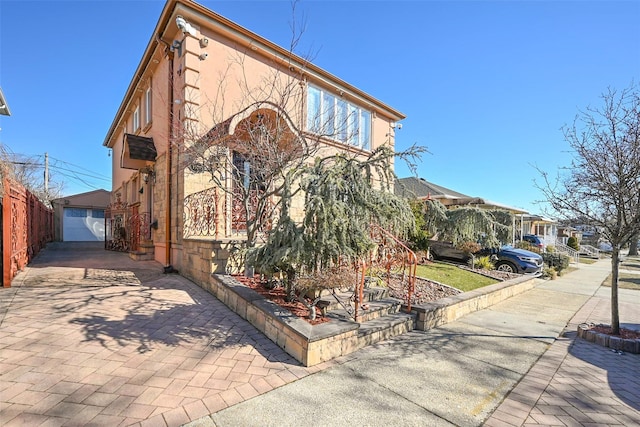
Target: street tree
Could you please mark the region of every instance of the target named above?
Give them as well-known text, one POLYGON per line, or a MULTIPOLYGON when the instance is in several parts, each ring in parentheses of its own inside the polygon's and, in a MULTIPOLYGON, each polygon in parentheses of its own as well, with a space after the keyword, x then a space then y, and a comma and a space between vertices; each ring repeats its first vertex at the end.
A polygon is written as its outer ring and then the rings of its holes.
POLYGON ((561 217, 568 218, 580 217, 599 230, 602 236, 610 242, 612 247, 611 320, 612 334, 620 334, 618 292, 620 252, 640 230, 640 93, 637 86, 633 85, 623 90, 609 89, 601 95, 601 106, 589 107, 579 112, 572 125, 563 127, 564 136, 571 149, 573 157, 570 166, 560 172, 553 178, 545 171, 540 171, 543 181, 535 184, 542 192, 551 209, 561 217))

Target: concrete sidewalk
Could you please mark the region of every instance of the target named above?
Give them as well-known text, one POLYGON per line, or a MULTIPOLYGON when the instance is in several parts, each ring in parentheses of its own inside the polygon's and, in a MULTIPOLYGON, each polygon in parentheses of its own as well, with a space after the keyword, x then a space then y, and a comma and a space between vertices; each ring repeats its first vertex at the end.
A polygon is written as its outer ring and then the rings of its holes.
MULTIPOLYGON (((298 426, 304 420, 323 426, 455 426, 588 425, 640 425, 640 355, 619 355, 592 343, 573 340, 577 324, 586 321, 609 323, 608 288, 601 288, 600 283, 609 275, 610 261, 602 260, 552 281, 541 281, 536 288, 492 307, 469 315, 457 321, 426 332, 413 332, 353 354, 341 364, 198 420, 191 426, 298 426)), ((640 329, 640 305, 638 291, 620 291, 620 313, 625 325, 640 329)))

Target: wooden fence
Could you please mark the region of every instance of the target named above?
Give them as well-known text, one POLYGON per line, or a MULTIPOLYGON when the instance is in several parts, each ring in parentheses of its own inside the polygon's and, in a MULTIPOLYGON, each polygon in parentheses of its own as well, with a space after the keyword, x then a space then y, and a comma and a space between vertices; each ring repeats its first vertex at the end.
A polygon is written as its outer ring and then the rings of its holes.
POLYGON ((45 247, 47 243, 53 241, 54 227, 53 211, 45 206, 38 198, 18 183, 4 177, 1 216, 1 233, 2 237, 1 254, 2 283, 3 287, 9 287, 14 276, 27 265, 39 251, 45 247))

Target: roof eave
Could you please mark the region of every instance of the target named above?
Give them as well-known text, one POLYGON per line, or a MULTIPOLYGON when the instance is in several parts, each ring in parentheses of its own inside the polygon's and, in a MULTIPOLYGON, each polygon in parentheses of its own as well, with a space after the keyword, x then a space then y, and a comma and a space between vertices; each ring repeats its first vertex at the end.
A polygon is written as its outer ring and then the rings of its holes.
POLYGON ((127 89, 114 119, 103 142, 103 146, 110 147, 110 142, 121 119, 135 92, 136 88, 155 52, 158 45, 170 22, 170 18, 178 5, 190 8, 208 18, 216 21, 248 39, 261 45, 266 51, 270 51, 283 59, 290 60, 297 63, 307 71, 312 71, 314 76, 331 83, 355 95, 378 110, 385 112, 391 120, 398 121, 407 118, 403 113, 387 105, 363 91, 315 65, 241 26, 201 5, 190 1, 171 0, 166 3, 141 60, 127 89))

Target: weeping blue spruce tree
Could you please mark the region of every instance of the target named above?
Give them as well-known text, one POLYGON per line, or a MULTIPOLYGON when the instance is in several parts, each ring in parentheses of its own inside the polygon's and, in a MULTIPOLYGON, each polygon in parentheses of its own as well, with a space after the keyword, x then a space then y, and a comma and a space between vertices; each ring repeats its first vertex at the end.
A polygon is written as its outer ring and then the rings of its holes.
POLYGON ((268 274, 278 271, 285 273, 287 290, 312 308, 316 301, 302 300, 308 291, 353 285, 355 278, 353 265, 372 250, 375 245, 370 233, 371 224, 376 224, 400 236, 405 236, 415 228, 415 220, 408 202, 393 193, 394 175, 391 162, 396 154, 386 145, 374 151, 365 159, 342 154, 316 159, 299 174, 296 182, 290 182, 285 187, 281 212, 277 225, 268 236, 264 245, 249 252, 249 261, 255 265, 257 271, 268 274), (304 214, 302 218, 293 218, 290 211, 292 190, 297 185, 304 194, 304 214))

